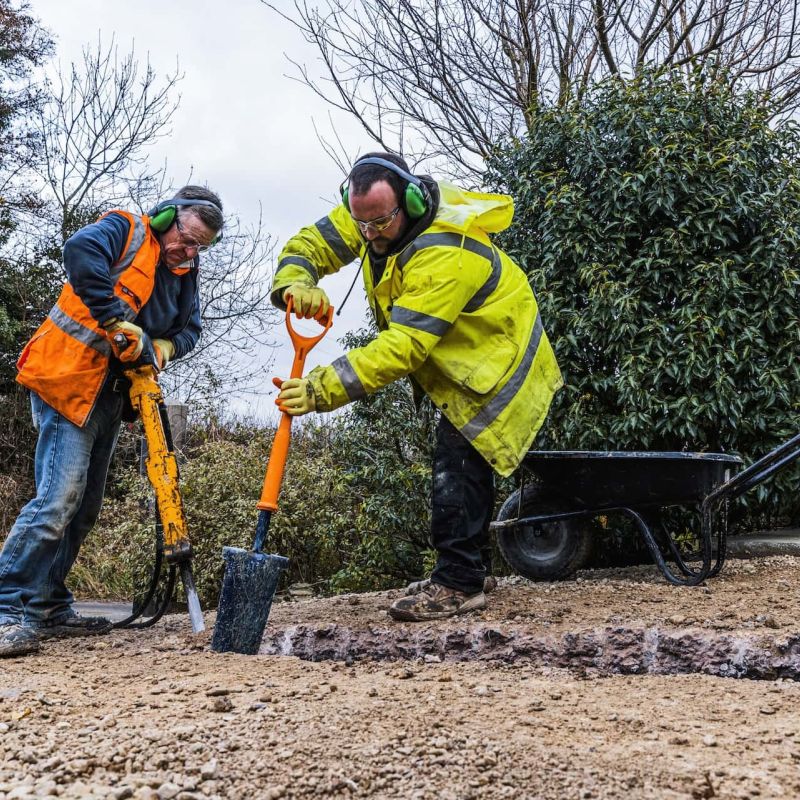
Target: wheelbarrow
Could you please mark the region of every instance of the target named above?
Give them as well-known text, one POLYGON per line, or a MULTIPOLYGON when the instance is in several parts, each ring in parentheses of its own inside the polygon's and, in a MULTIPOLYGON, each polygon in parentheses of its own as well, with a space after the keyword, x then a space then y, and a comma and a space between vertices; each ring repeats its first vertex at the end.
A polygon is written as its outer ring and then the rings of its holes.
POLYGON ((658 569, 671 584, 693 586, 719 573, 725 561, 728 526, 727 510, 730 501, 756 486, 800 457, 800 434, 741 471, 742 460, 736 456, 714 453, 605 451, 530 451, 523 460, 521 485, 504 503, 491 527, 496 533, 499 550, 512 568, 525 577, 536 580, 558 580, 585 566, 593 545, 592 518, 621 514, 633 521, 658 569), (663 509, 679 507, 700 512, 698 551, 686 555, 663 519, 663 509), (661 547, 676 565, 669 566, 661 547))

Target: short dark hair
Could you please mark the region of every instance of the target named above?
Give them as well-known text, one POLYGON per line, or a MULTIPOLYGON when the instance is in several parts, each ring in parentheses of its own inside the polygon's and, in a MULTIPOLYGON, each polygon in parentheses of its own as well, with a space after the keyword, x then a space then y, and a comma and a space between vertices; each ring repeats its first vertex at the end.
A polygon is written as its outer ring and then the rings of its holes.
POLYGON ((350 195, 365 195, 375 183, 382 181, 388 182, 394 192, 399 203, 404 194, 408 181, 391 170, 379 165, 369 164, 359 167, 359 162, 368 158, 379 158, 391 162, 406 172, 410 172, 407 162, 401 156, 387 152, 372 152, 359 157, 353 165, 349 176, 350 190, 350 195))
POLYGON ((205 226, 216 232, 221 230, 224 223, 222 203, 218 195, 206 187, 195 185, 186 185, 177 191, 173 197, 181 199, 212 201, 216 207, 200 205, 190 207, 186 210, 196 215, 205 226))

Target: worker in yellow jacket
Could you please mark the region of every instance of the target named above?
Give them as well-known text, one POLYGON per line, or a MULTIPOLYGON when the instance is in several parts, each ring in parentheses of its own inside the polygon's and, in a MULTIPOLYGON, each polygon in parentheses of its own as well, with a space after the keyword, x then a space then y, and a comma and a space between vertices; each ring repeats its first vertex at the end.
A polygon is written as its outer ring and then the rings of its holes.
POLYGON ((533 292, 522 270, 489 237, 511 225, 514 204, 509 196, 465 191, 447 182, 411 174, 403 158, 389 153, 372 153, 357 160, 341 188, 342 203, 327 216, 292 237, 281 252, 273 284, 272 302, 283 309, 291 296, 298 316, 311 317, 326 312, 330 302, 317 282, 359 257, 367 296, 380 334, 366 346, 353 349, 328 366, 314 368, 305 378, 280 381, 279 407, 291 415, 331 411, 408 375, 441 411, 433 463, 432 542, 438 553, 437 565, 419 592, 398 599, 388 611, 395 619, 414 621, 440 618, 484 608, 488 529, 494 505, 494 472, 506 477, 516 469, 543 422, 553 396, 562 383, 559 368, 544 330, 533 292))

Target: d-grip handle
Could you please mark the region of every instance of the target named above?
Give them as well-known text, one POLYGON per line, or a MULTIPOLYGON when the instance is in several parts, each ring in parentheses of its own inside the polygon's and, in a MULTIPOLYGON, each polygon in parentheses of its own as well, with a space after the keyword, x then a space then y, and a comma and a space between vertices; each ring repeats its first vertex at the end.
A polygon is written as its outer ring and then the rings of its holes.
MULTIPOLYGON (((278 506, 277 502, 287 457, 291 433, 292 416, 282 411, 282 417, 275 435, 270 455, 260 499, 256 506, 259 511, 276 511, 278 506)), ((316 336, 310 337, 302 335, 293 328, 291 322, 292 300, 291 296, 287 304, 286 317, 286 325, 295 350, 290 378, 302 378, 306 358, 311 349, 325 336, 333 322, 333 307, 329 308, 327 313, 317 320, 324 329, 316 336)))
POLYGON ((293 298, 289 297, 285 316, 287 329, 295 351, 295 355, 290 374, 290 378, 298 378, 302 377, 305 359, 308 353, 326 334, 333 322, 333 307, 329 307, 326 314, 314 317, 324 329, 316 336, 307 336, 296 331, 292 325, 291 316, 293 308, 293 298))

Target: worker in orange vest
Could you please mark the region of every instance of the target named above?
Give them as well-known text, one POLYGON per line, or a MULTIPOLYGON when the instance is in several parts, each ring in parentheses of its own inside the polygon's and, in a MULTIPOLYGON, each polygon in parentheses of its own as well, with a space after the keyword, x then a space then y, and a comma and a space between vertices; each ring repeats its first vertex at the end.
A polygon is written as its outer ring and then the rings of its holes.
POLYGON ((110 460, 116 444, 127 395, 127 382, 121 376, 123 366, 147 356, 161 367, 193 350, 201 331, 198 279, 199 255, 218 241, 223 224, 222 205, 218 195, 201 186, 186 186, 144 216, 115 209, 71 236, 64 245, 63 258, 67 279, 55 306, 24 348, 17 364, 17 380, 30 391, 33 422, 38 432, 35 460, 36 496, 22 508, 0 553, 0 656, 22 655, 38 650, 40 639, 106 633, 113 627, 105 617, 82 617, 72 608, 73 596, 64 583, 81 545, 99 515, 110 460))

